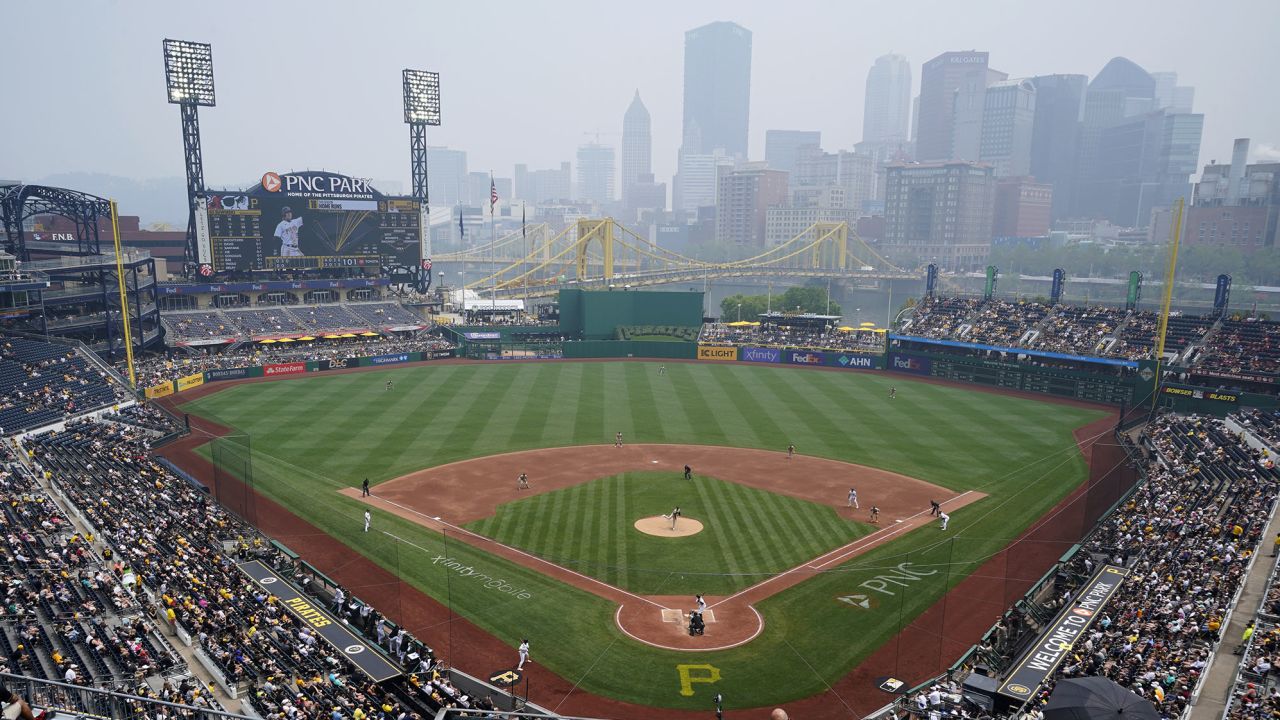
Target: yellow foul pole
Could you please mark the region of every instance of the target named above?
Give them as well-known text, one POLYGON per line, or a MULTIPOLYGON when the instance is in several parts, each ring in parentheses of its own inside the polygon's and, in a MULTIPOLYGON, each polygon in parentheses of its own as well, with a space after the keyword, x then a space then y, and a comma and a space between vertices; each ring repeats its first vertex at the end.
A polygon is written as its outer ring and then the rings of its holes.
MULTIPOLYGON (((1156 389, 1159 393, 1161 364, 1165 345, 1168 320, 1175 277, 1177 259, 1180 243, 1184 205, 1184 201, 1179 199, 1175 207, 1174 218, 1171 230, 1171 243, 1169 260, 1164 283, 1162 305, 1157 327, 1155 356, 1156 366, 1156 389)), ((1153 408, 1156 401, 1153 397, 1153 408)))
POLYGON ((123 330, 127 364, 130 384, 133 389, 137 389, 137 381, 133 358, 130 317, 125 282, 123 257, 118 226, 118 210, 116 201, 111 200, 110 205, 114 248, 115 254, 121 317, 123 330))

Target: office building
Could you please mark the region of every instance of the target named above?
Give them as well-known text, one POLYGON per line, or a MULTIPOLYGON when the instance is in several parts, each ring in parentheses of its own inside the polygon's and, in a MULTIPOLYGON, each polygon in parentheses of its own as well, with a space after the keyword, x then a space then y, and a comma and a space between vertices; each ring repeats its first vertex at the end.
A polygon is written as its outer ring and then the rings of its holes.
POLYGON ((1085 90, 1088 80, 1085 75, 1065 74, 1031 77, 1030 81, 1036 91, 1035 111, 1033 123, 1029 174, 1038 180, 1053 186, 1053 220, 1069 216, 1072 205, 1071 197, 1076 185, 1076 161, 1079 148, 1080 122, 1083 109, 1085 90))
POLYGON ((733 22, 714 22, 685 33, 682 150, 692 154, 710 154, 719 148, 730 156, 745 160, 748 156, 748 119, 749 113, 752 33, 733 22))
POLYGON ((993 230, 993 238, 1030 238, 1043 237, 1049 235, 1053 187, 1029 177, 997 177, 993 230))
POLYGON ((530 171, 526 164, 516 164, 515 171, 514 197, 528 203, 544 204, 569 202, 573 197, 571 171, 571 162, 561 162, 559 169, 544 169, 530 171))
POLYGON ((1107 207, 1111 201, 1099 176, 1100 144, 1102 133, 1112 127, 1155 110, 1155 80, 1142 68, 1124 57, 1116 57, 1109 61, 1087 87, 1079 139, 1076 170, 1076 186, 1071 198, 1072 216, 1080 218, 1102 218, 1108 215, 1107 207))
POLYGON ((1179 197, 1190 199, 1190 176, 1196 171, 1204 115, 1176 113, 1165 110, 1158 110, 1124 120, 1101 131, 1098 137, 1097 158, 1092 176, 1084 180, 1080 190, 1082 197, 1090 199, 1090 217, 1107 220, 1116 226, 1140 228, 1148 226, 1152 209, 1171 206, 1179 197))
POLYGON ((482 208, 487 214, 490 204, 491 190, 496 189, 499 197, 498 205, 509 205, 513 199, 513 182, 511 178, 494 177, 484 172, 473 172, 468 175, 466 204, 472 207, 482 208))
POLYGON ((983 126, 986 110, 986 97, 988 88, 1006 80, 1008 75, 997 70, 988 69, 984 78, 974 74, 965 77, 955 94, 955 101, 953 109, 952 144, 951 155, 953 160, 974 161, 980 158, 983 126))
POLYGON ((910 64, 903 55, 889 54, 878 58, 868 72, 865 89, 862 142, 889 152, 898 152, 909 141, 909 127, 912 109, 912 81, 910 64))
POLYGON ((787 201, 788 185, 788 173, 768 168, 764 162, 746 164, 742 168, 721 173, 718 182, 715 237, 717 242, 759 247, 765 245, 767 212, 770 208, 784 205, 787 201))
POLYGON ((955 270, 971 270, 983 267, 990 250, 994 218, 995 180, 991 167, 977 163, 957 162, 892 165, 887 168, 884 244, 886 250, 903 262, 938 263, 940 267, 955 270))
POLYGON ((615 166, 615 151, 613 147, 592 143, 579 146, 577 153, 578 178, 577 185, 577 200, 606 204, 612 202, 614 198, 615 166))
POLYGON ((1245 252, 1252 252, 1262 248, 1275 248, 1280 235, 1280 163, 1247 164, 1250 140, 1236 139, 1230 165, 1211 164, 1204 167, 1200 181, 1195 185, 1192 205, 1185 211, 1183 243, 1235 248, 1245 252))
POLYGON ((712 207, 716 205, 718 176, 722 171, 736 167, 734 159, 725 155, 723 151, 707 154, 686 153, 682 151, 679 155, 678 172, 674 179, 673 200, 673 207, 678 210, 694 211, 702 207, 712 207))
POLYGON ((1154 109, 1168 109, 1177 113, 1189 113, 1193 112, 1194 94, 1194 87, 1188 86, 1181 86, 1177 84, 1178 76, 1176 72, 1154 72, 1149 73, 1155 84, 1154 97, 1155 105, 1154 109))
POLYGON ((621 175, 620 183, 623 203, 628 208, 633 207, 632 198, 632 187, 641 181, 644 176, 650 176, 649 182, 652 186, 652 145, 649 113, 641 100, 637 90, 631 103, 624 116, 622 142, 621 175))
POLYGON ((1030 173, 1033 132, 1037 97, 1035 85, 1026 79, 1000 81, 986 88, 981 133, 979 160, 992 166, 997 177, 1012 177, 1025 176, 1030 173))
POLYGON ((846 223, 852 232, 858 218, 857 211, 845 208, 777 206, 766 210, 765 244, 771 246, 783 244, 802 234, 816 223, 846 223))
POLYGON ((946 52, 928 61, 922 69, 916 137, 916 158, 921 161, 946 161, 958 156, 955 151, 970 152, 968 160, 975 160, 977 156, 984 91, 988 81, 988 52, 946 52), (957 120, 978 126, 962 129, 958 148, 954 146, 957 120), (958 98, 962 100, 959 113, 956 108, 958 98))
POLYGON ((460 203, 466 204, 468 190, 467 152, 438 146, 429 146, 427 150, 428 180, 428 194, 432 207, 452 207, 460 203))
POLYGON ((766 134, 765 153, 765 161, 770 168, 791 172, 795 170, 796 163, 800 158, 820 152, 821 138, 821 131, 777 130, 767 130, 766 134))
POLYGON ((836 185, 845 188, 845 206, 861 212, 865 204, 876 197, 876 164, 873 156, 843 150, 833 153, 821 153, 808 157, 797 162, 795 172, 792 176, 792 187, 821 187, 836 185))

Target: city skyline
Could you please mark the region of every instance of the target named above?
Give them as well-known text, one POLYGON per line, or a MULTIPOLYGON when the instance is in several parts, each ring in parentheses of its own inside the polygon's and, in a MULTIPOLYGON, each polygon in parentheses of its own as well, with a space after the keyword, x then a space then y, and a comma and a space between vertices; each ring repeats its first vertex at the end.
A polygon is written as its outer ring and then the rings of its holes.
MULTIPOLYGON (((1177 72, 1179 86, 1195 87, 1195 105, 1206 112, 1202 163, 1220 156, 1236 137, 1253 137, 1254 160, 1280 155, 1280 100, 1254 88, 1240 62, 1218 59, 1193 38, 1229 29, 1252 55, 1246 68, 1275 64, 1277 49, 1256 39, 1280 17, 1275 5, 1260 2, 1232 8, 1256 21, 1240 24, 1191 3, 1141 7, 1107 5, 1109 23, 1090 22, 1087 6, 1051 19, 1059 30, 1032 50, 1018 47, 1017 38, 1048 18, 1015 5, 1002 11, 1000 23, 941 4, 925 6, 946 32, 871 32, 878 24, 866 22, 866 48, 834 65, 807 25, 817 18, 885 17, 884 11, 828 5, 802 9, 786 21, 760 8, 714 3, 692 8, 671 4, 613 17, 647 39, 646 45, 597 63, 523 55, 519 68, 508 67, 506 49, 479 63, 459 46, 480 41, 459 9, 402 7, 406 17, 425 21, 378 27, 388 35, 373 48, 351 39, 350 28, 326 22, 325 2, 307 6, 318 11, 300 15, 296 3, 262 8, 255 24, 211 21, 200 12, 145 2, 124 7, 102 3, 76 4, 78 23, 67 25, 57 53, 47 53, 37 33, 23 33, 0 49, 10 61, 37 56, 82 88, 71 94, 45 83, 23 91, 31 111, 6 114, 0 121, 8 141, 0 153, 0 176, 32 179, 69 172, 100 173, 143 179, 181 176, 181 145, 176 111, 164 102, 158 44, 166 36, 213 43, 219 105, 202 113, 207 181, 213 186, 250 183, 266 170, 327 169, 408 183, 407 134, 399 114, 399 68, 437 69, 442 75, 443 125, 429 132, 428 143, 468 151, 469 166, 509 177, 515 164, 551 168, 572 157, 584 131, 617 129, 625 105, 638 87, 653 118, 653 172, 660 182, 674 175, 680 138, 684 32, 715 21, 732 21, 753 32, 748 159, 762 159, 766 130, 805 126, 822 132, 827 150, 852 148, 862 136, 863 82, 875 58, 890 52, 905 57, 914 69, 946 50, 971 47, 989 53, 990 63, 1015 78, 1074 73, 1094 77, 1112 56, 1126 56, 1145 69, 1177 72), (283 22, 315 48, 354 46, 325 64, 322 74, 265 69, 258 50, 283 22), (593 87, 592 110, 551 128, 502 107, 553 108, 563 95, 542 82, 566 62, 575 63, 574 84, 593 87), (431 24, 420 42, 403 42, 409 29, 431 24), (1086 47, 1068 39, 1088 26, 1093 40, 1086 47), (1152 33, 1125 32, 1126 20, 1140 20, 1152 33)), ((517 49, 533 41, 534 29, 552 37, 566 26, 535 21, 522 6, 499 4, 492 34, 497 47, 517 49)), ((13 9, 15 19, 37 28, 60 18, 68 4, 54 2, 13 9)), ((286 67, 304 68, 300 54, 278 60, 286 67)))

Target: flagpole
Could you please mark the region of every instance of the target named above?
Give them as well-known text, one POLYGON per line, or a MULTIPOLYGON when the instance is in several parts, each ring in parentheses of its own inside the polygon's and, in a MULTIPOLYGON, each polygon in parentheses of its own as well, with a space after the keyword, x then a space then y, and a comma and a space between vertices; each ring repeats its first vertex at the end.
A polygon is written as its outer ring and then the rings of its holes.
POLYGON ((525 255, 522 264, 521 271, 524 276, 524 313, 529 314, 529 292, 528 281, 529 245, 527 237, 526 220, 526 210, 524 201, 522 201, 522 235, 525 255))
POLYGON ((497 199, 496 192, 496 186, 491 172, 491 198, 490 221, 491 233, 490 254, 491 266, 490 271, 493 276, 493 281, 491 291, 491 323, 496 319, 492 316, 496 315, 496 288, 497 284, 495 250, 494 245, 496 242, 496 232, 494 214, 497 199))

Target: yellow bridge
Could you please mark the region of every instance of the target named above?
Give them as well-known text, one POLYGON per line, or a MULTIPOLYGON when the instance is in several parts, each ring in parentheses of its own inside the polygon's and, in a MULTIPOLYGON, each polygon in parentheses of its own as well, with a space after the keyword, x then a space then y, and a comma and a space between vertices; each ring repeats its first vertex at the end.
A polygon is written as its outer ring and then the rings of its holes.
POLYGON ((870 281, 916 279, 921 276, 893 265, 853 232, 847 223, 816 222, 798 235, 752 257, 725 262, 711 262, 682 255, 658 246, 610 218, 580 220, 553 236, 546 224, 534 225, 463 252, 435 255, 435 263, 506 264, 464 287, 480 291, 491 291, 501 297, 541 297, 555 294, 562 288, 602 288, 618 285, 634 287, 732 278, 828 278, 870 281))

